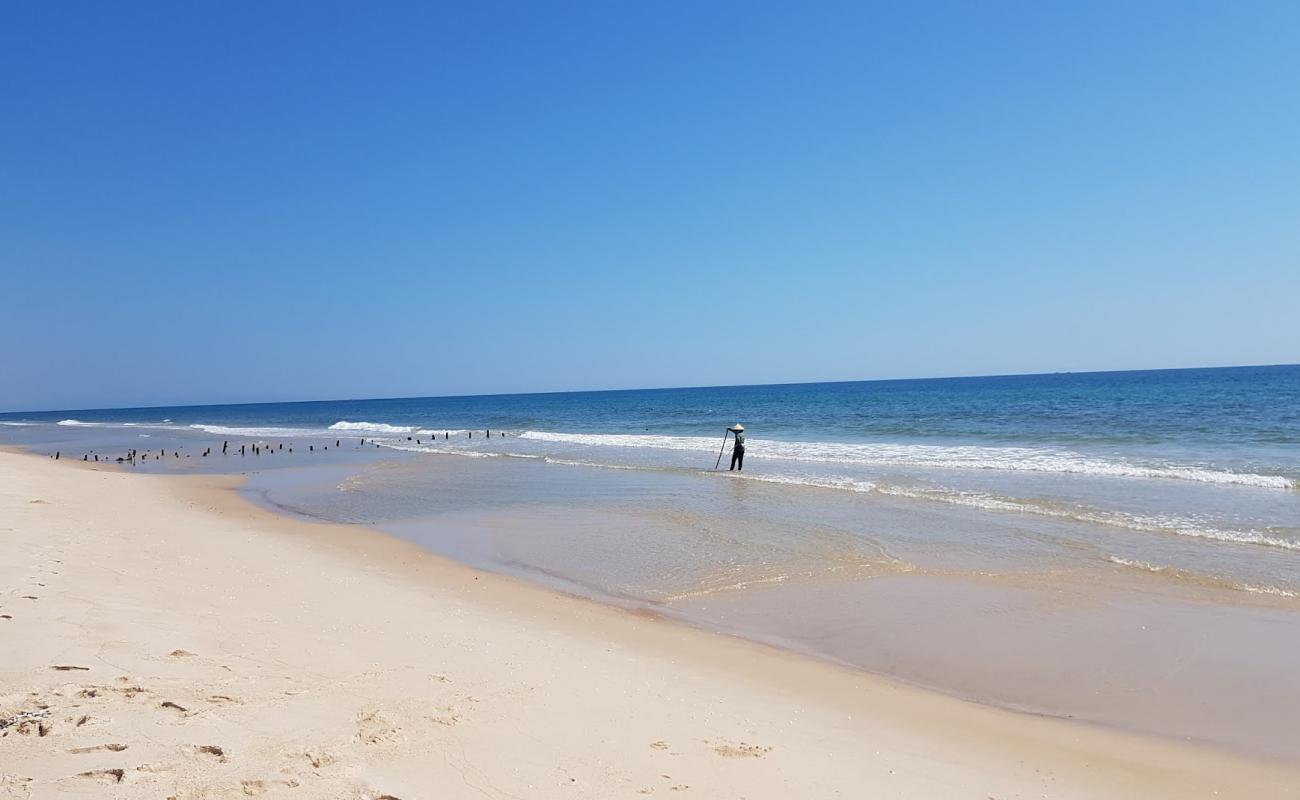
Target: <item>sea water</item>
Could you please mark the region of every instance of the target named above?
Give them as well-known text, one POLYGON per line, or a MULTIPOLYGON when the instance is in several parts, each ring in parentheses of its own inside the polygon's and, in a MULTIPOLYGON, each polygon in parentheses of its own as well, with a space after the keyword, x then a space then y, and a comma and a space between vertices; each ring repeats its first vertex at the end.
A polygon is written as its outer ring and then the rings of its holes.
POLYGON ((290 514, 380 527, 478 567, 507 572, 601 600, 641 608, 992 702, 1300 756, 1286 720, 1300 713, 1300 683, 1279 666, 1300 657, 1300 366, 1161 371, 59 412, 0 415, 0 441, 80 459, 84 452, 115 460, 129 448, 151 455, 126 467, 141 470, 249 472, 248 493, 290 514), (740 421, 748 431, 745 471, 731 474, 725 428, 740 421))

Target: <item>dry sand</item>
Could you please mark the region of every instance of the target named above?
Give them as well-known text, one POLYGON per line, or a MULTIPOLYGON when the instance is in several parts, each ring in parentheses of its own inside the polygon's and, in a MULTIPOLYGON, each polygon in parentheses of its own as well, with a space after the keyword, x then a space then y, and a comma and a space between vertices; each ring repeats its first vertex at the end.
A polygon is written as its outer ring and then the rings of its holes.
POLYGON ((283 520, 240 499, 230 478, 151 477, 0 451, 0 726, 0 797, 55 797, 536 798, 693 797, 706 798, 1093 798, 1299 797, 1300 769, 1198 746, 988 708, 665 621, 611 609, 449 563, 418 548, 367 529, 283 520))

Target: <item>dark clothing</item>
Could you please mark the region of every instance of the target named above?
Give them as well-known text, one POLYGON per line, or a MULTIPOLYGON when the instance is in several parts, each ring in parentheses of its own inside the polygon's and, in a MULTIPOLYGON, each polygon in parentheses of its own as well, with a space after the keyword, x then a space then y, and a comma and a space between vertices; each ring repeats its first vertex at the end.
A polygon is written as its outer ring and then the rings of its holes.
POLYGON ((744 443, 738 443, 733 449, 731 461, 730 470, 734 470, 743 471, 743 462, 745 451, 744 443))

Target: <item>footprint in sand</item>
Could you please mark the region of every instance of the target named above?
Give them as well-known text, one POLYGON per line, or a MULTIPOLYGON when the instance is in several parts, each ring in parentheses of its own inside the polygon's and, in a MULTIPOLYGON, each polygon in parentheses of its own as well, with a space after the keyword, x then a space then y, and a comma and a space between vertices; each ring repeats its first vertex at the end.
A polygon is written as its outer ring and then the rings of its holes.
POLYGON ((8 733, 8 729, 12 728, 17 733, 21 735, 29 735, 33 732, 37 732, 42 737, 48 734, 51 728, 44 720, 48 716, 49 712, 43 708, 35 711, 27 711, 19 712, 11 716, 0 718, 0 729, 6 737, 8 733))
POLYGON ((306 751, 302 754, 314 768, 317 769, 328 766, 336 761, 334 756, 326 752, 318 752, 306 751))
POLYGON ((20 797, 19 792, 22 792, 21 797, 31 798, 30 784, 35 780, 33 778, 14 775, 0 774, 0 796, 7 796, 20 797))
POLYGON ((192 745, 189 750, 196 754, 215 756, 219 761, 224 762, 226 761, 224 750, 222 747, 215 745, 192 745))
POLYGON ((395 741, 399 736, 399 728, 384 718, 376 711, 364 711, 357 715, 357 738, 365 745, 376 745, 395 741))
POLYGON ((77 777, 90 779, 105 783, 119 784, 123 782, 126 774, 124 770, 119 768, 110 769, 96 770, 79 773, 77 777))
POLYGON ((249 779, 240 781, 240 787, 244 795, 249 796, 257 796, 267 792, 271 785, 281 785, 291 788, 296 788, 301 785, 297 780, 291 779, 279 781, 268 781, 260 779, 249 779))
POLYGON ((724 758, 761 758, 773 748, 740 742, 739 745, 721 744, 713 747, 714 752, 724 758))
POLYGON ((93 685, 89 686, 84 686, 77 692, 77 697, 89 699, 98 697, 102 694, 109 693, 118 693, 129 699, 133 699, 136 695, 149 692, 145 689, 137 685, 123 686, 117 687, 102 685, 93 685))
POLYGON ((480 702, 479 698, 472 695, 456 693, 454 697, 456 702, 450 703, 445 705, 435 706, 436 713, 431 716, 432 721, 445 726, 454 726, 460 724, 468 719, 469 711, 480 702))
POLYGON ((85 754, 93 752, 102 751, 120 752, 128 749, 128 745, 117 743, 111 743, 94 746, 82 747, 69 749, 67 752, 71 754, 85 754))
POLYGON ((431 716, 432 721, 438 724, 449 727, 458 725, 466 719, 460 714, 455 711, 454 707, 448 706, 443 706, 436 709, 438 713, 431 716))

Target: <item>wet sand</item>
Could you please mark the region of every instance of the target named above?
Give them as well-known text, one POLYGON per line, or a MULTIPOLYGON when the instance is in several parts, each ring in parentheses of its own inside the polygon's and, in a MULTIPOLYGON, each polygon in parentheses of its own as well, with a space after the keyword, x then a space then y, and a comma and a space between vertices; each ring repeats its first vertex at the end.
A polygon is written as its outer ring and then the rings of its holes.
POLYGON ((0 452, 0 640, 7 655, 0 667, 0 796, 227 797, 639 797, 662 794, 673 797, 1297 797, 1300 773, 1295 767, 1209 748, 980 706, 646 615, 621 611, 450 563, 406 542, 355 526, 312 524, 272 515, 237 497, 235 477, 149 476, 0 452))
POLYGON ((272 508, 376 526, 457 561, 629 609, 644 610, 981 703, 1220 745, 1300 764, 1300 739, 1293 734, 1300 703, 1300 609, 1295 598, 1237 590, 1230 583, 1118 565, 1075 530, 1050 520, 856 496, 830 490, 727 480, 709 475, 669 475, 543 464, 525 460, 424 456, 419 463, 398 459, 364 468, 329 466, 256 473, 243 491, 272 508), (962 524, 987 530, 967 540, 953 532, 962 524), (1054 524, 1061 539, 1044 536, 1054 524))
POLYGON ((1136 590, 1128 575, 1100 575, 1090 583, 1075 575, 1025 575, 1014 578, 912 574, 849 582, 824 581, 799 587, 775 586, 708 598, 676 608, 684 616, 761 641, 1002 707, 1219 744, 1300 763, 1300 740, 1294 727, 1300 708, 1294 664, 1300 663, 1300 641, 1294 609, 1203 602, 1188 597, 1186 587, 1136 590), (799 613, 816 607, 817 616, 799 613))

